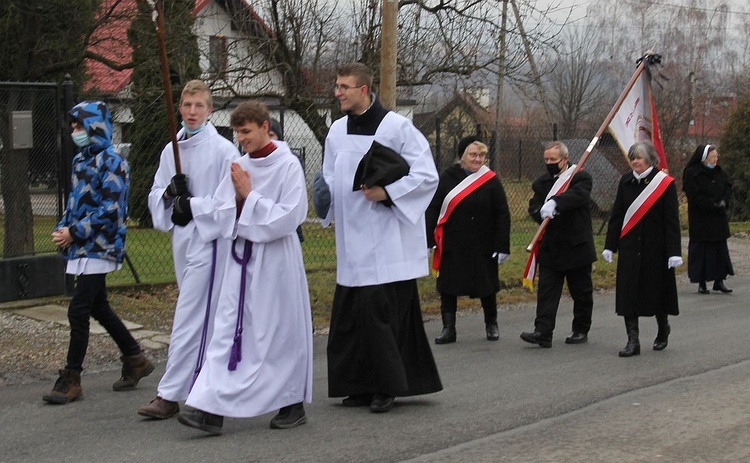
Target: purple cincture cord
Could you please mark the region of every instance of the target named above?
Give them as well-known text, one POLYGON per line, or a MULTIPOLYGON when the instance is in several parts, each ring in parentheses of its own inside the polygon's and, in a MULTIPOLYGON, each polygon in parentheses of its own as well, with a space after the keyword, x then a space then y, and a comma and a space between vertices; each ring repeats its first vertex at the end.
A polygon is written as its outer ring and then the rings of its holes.
POLYGON ((242 258, 238 256, 235 249, 236 239, 232 242, 232 256, 235 261, 242 266, 241 280, 239 302, 238 312, 233 343, 230 354, 228 369, 230 371, 236 370, 238 364, 241 360, 241 350, 243 327, 243 319, 247 270, 247 265, 252 254, 252 242, 249 240, 245 240, 242 258))
POLYGON ((208 291, 208 297, 207 301, 200 345, 197 361, 190 387, 191 390, 201 370, 204 361, 205 351, 207 340, 207 334, 210 316, 213 289, 215 276, 217 252, 217 242, 215 239, 212 243, 212 257, 211 276, 208 291))

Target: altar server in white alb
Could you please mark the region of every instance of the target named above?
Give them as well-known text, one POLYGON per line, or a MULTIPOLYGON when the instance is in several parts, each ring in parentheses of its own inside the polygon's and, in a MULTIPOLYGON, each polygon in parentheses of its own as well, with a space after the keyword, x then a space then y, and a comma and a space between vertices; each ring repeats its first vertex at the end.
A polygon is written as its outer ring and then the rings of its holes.
POLYGON ((239 152, 235 146, 218 132, 207 119, 212 110, 211 91, 201 80, 192 80, 184 86, 179 106, 183 128, 177 135, 182 173, 176 173, 172 144, 167 144, 163 151, 149 196, 149 206, 155 230, 172 231, 172 245, 176 280, 179 290, 173 323, 166 370, 158 386, 156 399, 138 409, 138 414, 155 419, 168 419, 179 412, 179 402, 186 399, 202 362, 218 298, 224 263, 229 255, 229 241, 222 238, 218 225, 214 219, 213 197, 219 184, 235 159, 239 158, 239 152))
POLYGON ((279 409, 269 424, 274 429, 294 428, 307 422, 303 402, 312 400, 312 324, 308 289, 300 242, 295 229, 306 219, 308 207, 305 180, 300 163, 284 141, 271 141, 269 134, 269 113, 264 104, 246 100, 232 112, 231 123, 245 154, 233 165, 215 195, 216 218, 225 237, 232 239, 230 256, 227 261, 219 304, 204 365, 186 402, 194 410, 182 411, 178 418, 180 423, 213 434, 221 434, 224 417, 242 418, 258 416, 279 409))
POLYGON ((352 63, 337 70, 335 94, 345 115, 333 123, 326 139, 323 170, 314 183, 314 206, 325 227, 335 220, 337 259, 337 283, 334 296, 327 352, 330 397, 344 397, 343 406, 369 406, 372 412, 381 413, 391 410, 396 396, 410 396, 441 391, 442 386, 424 329, 416 279, 428 274, 428 254, 424 214, 438 186, 438 175, 427 140, 407 118, 385 109, 372 92, 372 72, 362 63, 352 63), (365 155, 372 156, 370 165, 389 165, 391 160, 406 162, 407 174, 397 178, 376 172, 370 177, 366 166, 363 178, 355 177, 365 155))

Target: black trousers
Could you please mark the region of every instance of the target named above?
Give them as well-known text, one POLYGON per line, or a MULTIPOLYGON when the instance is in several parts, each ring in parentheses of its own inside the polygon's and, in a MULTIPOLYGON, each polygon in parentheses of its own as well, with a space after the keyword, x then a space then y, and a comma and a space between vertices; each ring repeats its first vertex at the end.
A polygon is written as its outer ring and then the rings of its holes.
POLYGON ((68 310, 68 318, 71 330, 66 369, 81 371, 83 363, 87 350, 89 338, 90 318, 92 317, 104 327, 113 339, 124 356, 130 356, 140 354, 141 348, 120 319, 110 307, 107 296, 106 279, 106 274, 77 275, 75 288, 68 310))
POLYGON ((572 331, 578 333, 588 333, 591 323, 593 304, 593 285, 591 275, 592 268, 591 263, 574 269, 562 271, 557 271, 549 267, 540 266, 539 273, 535 330, 541 333, 552 335, 555 325, 557 312, 562 292, 564 280, 567 280, 568 288, 574 304, 573 308, 574 316, 572 324, 572 331))
MULTIPOLYGON (((497 308, 496 297, 497 293, 492 293, 491 295, 485 296, 480 298, 484 313, 485 324, 497 322, 497 308)), ((441 312, 446 312, 455 314, 457 311, 457 296, 455 295, 440 293, 441 301, 441 312)))

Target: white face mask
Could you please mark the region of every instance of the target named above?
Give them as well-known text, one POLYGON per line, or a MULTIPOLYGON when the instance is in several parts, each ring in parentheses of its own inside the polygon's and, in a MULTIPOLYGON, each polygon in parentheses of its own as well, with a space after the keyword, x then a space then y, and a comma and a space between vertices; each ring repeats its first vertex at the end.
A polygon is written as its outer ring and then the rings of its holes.
POLYGON ((71 137, 74 143, 80 148, 88 146, 91 142, 89 135, 86 131, 79 131, 71 133, 71 137))

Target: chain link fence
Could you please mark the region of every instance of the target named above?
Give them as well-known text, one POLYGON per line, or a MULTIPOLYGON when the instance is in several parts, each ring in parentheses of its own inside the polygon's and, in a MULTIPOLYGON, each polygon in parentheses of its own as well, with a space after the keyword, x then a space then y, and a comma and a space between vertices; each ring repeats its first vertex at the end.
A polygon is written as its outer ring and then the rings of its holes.
MULTIPOLYGON (((68 108, 81 99, 101 99, 108 102, 113 112, 115 128, 112 142, 125 157, 134 156, 128 136, 132 122, 142 115, 133 112, 125 100, 112 100, 96 94, 64 98, 65 91, 56 85, 31 87, 17 86, 0 86, 0 108, 3 120, 0 126, 0 152, 2 156, 0 167, 0 183, 3 195, 0 201, 0 218, 4 225, 0 240, 3 245, 3 258, 27 254, 56 253, 49 235, 63 210, 73 149, 64 122, 64 115, 68 108), (14 149, 12 117, 25 117, 25 112, 32 111, 32 147, 14 149), (17 234, 30 242, 19 240, 17 234)), ((532 180, 544 172, 543 153, 545 144, 556 137, 548 124, 504 125, 498 128, 476 125, 470 121, 460 126, 448 124, 437 118, 427 118, 417 125, 430 142, 436 164, 440 172, 457 160, 456 147, 461 137, 477 133, 490 147, 489 165, 503 181, 511 210, 514 239, 528 241, 538 227, 527 214, 532 180)), ((169 234, 160 232, 131 219, 128 230, 126 268, 109 276, 109 281, 114 284, 174 282, 174 273, 169 234)), ((614 197, 618 177, 627 169, 627 164, 615 144, 604 137, 585 166, 594 176, 595 231, 600 231, 614 197)), ((271 115, 281 126, 284 139, 299 158, 305 172, 309 193, 314 174, 322 169, 323 148, 309 128, 297 114, 277 105, 269 104, 271 115)), ((333 228, 322 229, 311 205, 308 219, 302 226, 305 261, 308 272, 335 271, 336 260, 333 228)), ((229 122, 231 109, 217 109, 209 118, 221 134, 234 142, 234 134, 229 122)), ((572 161, 577 161, 588 146, 590 133, 564 140, 570 148, 572 161)), ((165 132, 156 136, 147 144, 157 154, 170 139, 165 132)), ((157 166, 153 165, 147 173, 141 173, 143 188, 149 187, 157 166)))
POLYGON ((0 237, 3 258, 57 251, 51 240, 41 234, 33 232, 46 226, 50 230, 62 212, 62 192, 60 178, 64 173, 61 166, 60 149, 60 117, 57 85, 31 84, 0 84, 0 192, 0 218, 3 224, 3 232, 0 237))

